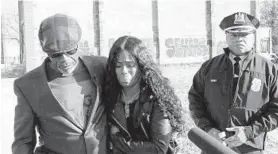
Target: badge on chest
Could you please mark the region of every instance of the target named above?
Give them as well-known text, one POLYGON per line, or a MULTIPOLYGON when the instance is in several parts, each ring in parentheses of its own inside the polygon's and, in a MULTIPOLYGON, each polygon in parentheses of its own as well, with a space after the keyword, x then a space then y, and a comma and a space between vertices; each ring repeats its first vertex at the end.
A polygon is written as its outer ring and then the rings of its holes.
POLYGON ((252 91, 256 92, 260 91, 261 85, 262 84, 260 79, 256 78, 254 78, 252 82, 251 89, 252 91))

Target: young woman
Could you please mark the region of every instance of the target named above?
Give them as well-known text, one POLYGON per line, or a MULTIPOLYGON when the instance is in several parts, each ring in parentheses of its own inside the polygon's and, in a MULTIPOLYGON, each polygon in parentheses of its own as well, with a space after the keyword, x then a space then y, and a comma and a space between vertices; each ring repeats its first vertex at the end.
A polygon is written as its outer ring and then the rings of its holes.
POLYGON ((173 143, 175 143, 172 139, 173 133, 182 131, 184 122, 182 116, 182 109, 181 104, 173 89, 170 86, 167 79, 163 77, 161 72, 153 60, 152 57, 142 42, 142 41, 137 38, 129 36, 124 36, 117 39, 111 48, 107 64, 104 100, 107 106, 108 112, 108 120, 110 128, 110 135, 111 141, 110 148, 113 153, 145 153, 173 153, 173 143))

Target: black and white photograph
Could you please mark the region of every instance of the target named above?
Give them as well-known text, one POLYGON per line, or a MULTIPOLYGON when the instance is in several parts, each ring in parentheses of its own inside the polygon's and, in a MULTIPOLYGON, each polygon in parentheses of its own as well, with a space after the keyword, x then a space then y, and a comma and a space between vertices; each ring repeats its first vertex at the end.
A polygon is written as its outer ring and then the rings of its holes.
POLYGON ((6 154, 278 154, 278 0, 1 0, 1 55, 0 154, 6 154))

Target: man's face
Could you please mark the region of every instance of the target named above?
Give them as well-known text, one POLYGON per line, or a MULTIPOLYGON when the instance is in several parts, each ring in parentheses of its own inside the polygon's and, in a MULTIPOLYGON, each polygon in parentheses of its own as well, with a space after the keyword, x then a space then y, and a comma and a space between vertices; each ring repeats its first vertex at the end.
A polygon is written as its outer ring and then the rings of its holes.
POLYGON ((68 74, 72 73, 72 72, 76 66, 76 65, 78 61, 78 57, 79 57, 75 50, 66 53, 56 54, 48 54, 49 57, 51 61, 50 63, 51 67, 60 72, 63 74, 68 74))
POLYGON ((228 47, 233 53, 234 54, 239 56, 244 55, 251 51, 251 50, 254 46, 255 38, 254 33, 228 33, 227 31, 226 35, 226 39, 228 47))

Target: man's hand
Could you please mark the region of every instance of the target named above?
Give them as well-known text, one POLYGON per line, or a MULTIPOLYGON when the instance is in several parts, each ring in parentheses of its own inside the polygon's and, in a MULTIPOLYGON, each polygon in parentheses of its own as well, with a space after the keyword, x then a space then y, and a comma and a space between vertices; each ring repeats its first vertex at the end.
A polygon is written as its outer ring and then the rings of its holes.
POLYGON ((247 141, 247 139, 244 129, 245 131, 245 127, 243 126, 238 126, 234 127, 226 128, 227 131, 235 132, 236 133, 232 136, 224 140, 229 147, 238 146, 240 146, 241 145, 247 141))

